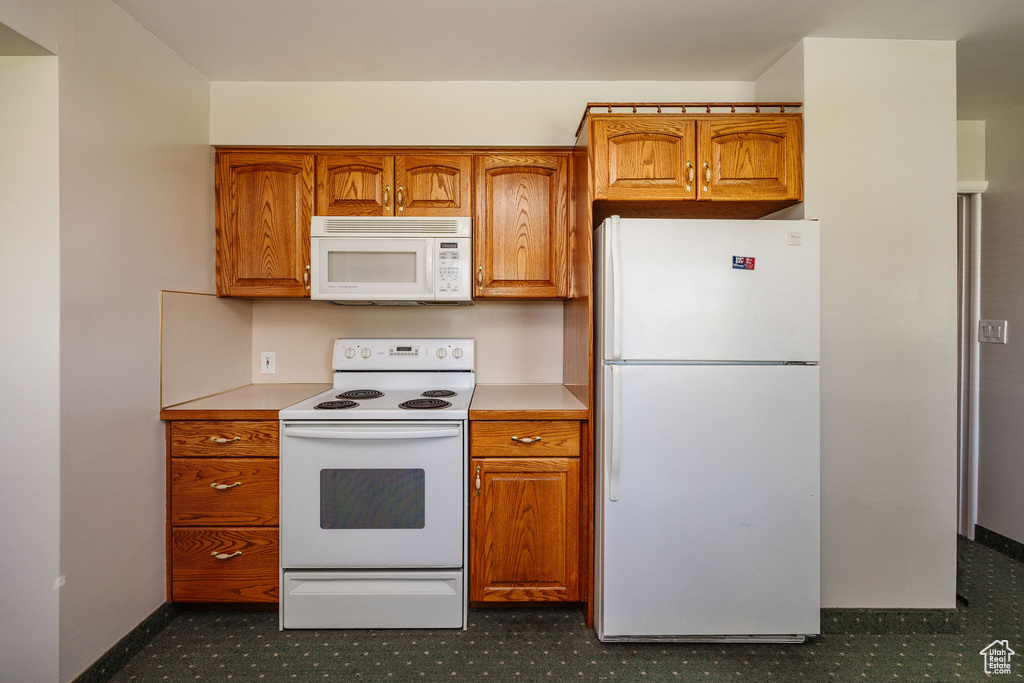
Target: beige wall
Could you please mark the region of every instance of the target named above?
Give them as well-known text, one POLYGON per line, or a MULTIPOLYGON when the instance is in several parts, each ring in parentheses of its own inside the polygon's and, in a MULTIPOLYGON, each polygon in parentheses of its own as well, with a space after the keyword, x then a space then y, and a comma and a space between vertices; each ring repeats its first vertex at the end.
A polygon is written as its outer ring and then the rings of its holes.
POLYGON ((285 83, 215 82, 211 83, 211 143, 215 145, 249 144, 272 145, 572 145, 586 102, 623 102, 752 101, 754 84, 747 82, 378 82, 285 83))
POLYGON ((61 570, 68 580, 60 595, 60 680, 70 681, 165 601, 165 470, 163 425, 159 420, 159 299, 161 290, 211 292, 213 287, 213 208, 212 157, 208 144, 209 89, 207 81, 108 0, 76 1, 62 17, 59 46, 60 125, 61 489, 61 570))
MULTIPOLYGON (((984 121, 957 121, 957 162, 958 182, 975 184, 986 180, 986 125, 984 121)), ((960 191, 978 191, 980 190, 968 188, 960 191)))
POLYGON ((56 680, 58 653, 58 594, 60 519, 60 412, 59 298, 60 276, 58 189, 58 109, 57 60, 53 57, 1 57, 0 62, 0 322, 0 352, 7 361, 0 388, 0 536, 0 679, 13 681, 56 680))
POLYGON ((475 339, 476 379, 481 383, 562 383, 562 302, 480 302, 472 306, 446 307, 346 307, 318 301, 268 301, 253 302, 253 382, 332 382, 331 359, 334 339, 344 337, 469 337, 475 339), (260 373, 259 353, 273 350, 276 354, 276 373, 272 375, 260 373))
POLYGON ((822 232, 822 600, 825 607, 952 608, 955 604, 956 527, 956 320, 957 290, 955 45, 949 42, 804 39, 805 215, 820 217, 822 232))
POLYGON ((1019 108, 986 121, 986 172, 989 185, 982 200, 981 243, 981 285, 980 318, 1008 320, 1007 345, 980 344, 980 354, 978 524, 1024 544, 1024 506, 1021 493, 1024 489, 1024 423, 1021 419, 1024 410, 1024 242, 1024 108, 1019 108))
POLYGON ((214 295, 164 291, 160 298, 160 407, 166 407, 247 385, 252 382, 252 300, 218 298, 214 295))

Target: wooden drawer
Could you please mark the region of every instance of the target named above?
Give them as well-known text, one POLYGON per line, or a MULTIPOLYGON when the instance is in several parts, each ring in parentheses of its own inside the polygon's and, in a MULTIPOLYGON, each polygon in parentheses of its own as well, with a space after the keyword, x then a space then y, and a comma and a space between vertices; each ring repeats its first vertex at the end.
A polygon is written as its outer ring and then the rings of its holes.
POLYGON ((278 522, 278 463, 276 459, 256 458, 174 458, 171 462, 171 524, 176 525, 207 526, 215 525, 244 526, 276 526, 278 522))
POLYGON ((172 600, 199 602, 276 602, 278 598, 278 528, 224 528, 218 529, 177 527, 172 531, 172 600))
POLYGON ((278 457, 278 421, 175 421, 171 423, 171 457, 278 457))
POLYGON ((541 456, 578 457, 580 453, 580 423, 576 421, 470 421, 470 434, 471 454, 475 457, 518 457, 541 456))

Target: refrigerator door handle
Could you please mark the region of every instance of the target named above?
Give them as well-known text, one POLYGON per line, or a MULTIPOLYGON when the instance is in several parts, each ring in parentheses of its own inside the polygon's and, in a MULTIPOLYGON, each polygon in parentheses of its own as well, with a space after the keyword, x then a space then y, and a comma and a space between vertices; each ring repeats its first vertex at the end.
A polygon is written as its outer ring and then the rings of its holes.
POLYGON ((610 261, 608 270, 610 282, 611 298, 611 308, 610 315, 606 315, 611 339, 611 359, 618 360, 622 355, 621 328, 621 316, 622 298, 620 274, 620 225, 618 216, 612 216, 609 223, 609 251, 610 261))
POLYGON ((608 486, 609 500, 617 502, 619 495, 619 478, 621 454, 621 410, 620 365, 610 365, 610 380, 607 391, 610 395, 606 397, 605 405, 611 407, 611 414, 606 422, 606 440, 608 455, 608 486))

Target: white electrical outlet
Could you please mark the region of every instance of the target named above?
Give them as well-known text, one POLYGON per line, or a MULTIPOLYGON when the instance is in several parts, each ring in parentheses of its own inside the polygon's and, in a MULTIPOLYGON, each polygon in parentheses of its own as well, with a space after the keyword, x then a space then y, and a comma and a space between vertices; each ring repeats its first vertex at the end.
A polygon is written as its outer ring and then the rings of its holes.
POLYGON ((276 372, 276 352, 261 352, 261 373, 266 374, 272 374, 276 372))
POLYGON ((1007 320, 979 320, 979 332, 978 341, 984 343, 998 343, 1007 344, 1007 320))

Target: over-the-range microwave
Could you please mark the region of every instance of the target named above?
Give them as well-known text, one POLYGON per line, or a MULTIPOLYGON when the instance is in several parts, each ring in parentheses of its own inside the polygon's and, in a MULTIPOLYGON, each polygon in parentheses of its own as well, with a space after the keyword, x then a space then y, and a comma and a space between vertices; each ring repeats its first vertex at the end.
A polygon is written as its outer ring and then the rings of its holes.
POLYGON ((471 217, 379 217, 313 216, 311 226, 310 298, 341 303, 418 304, 440 303, 471 304, 471 217))

